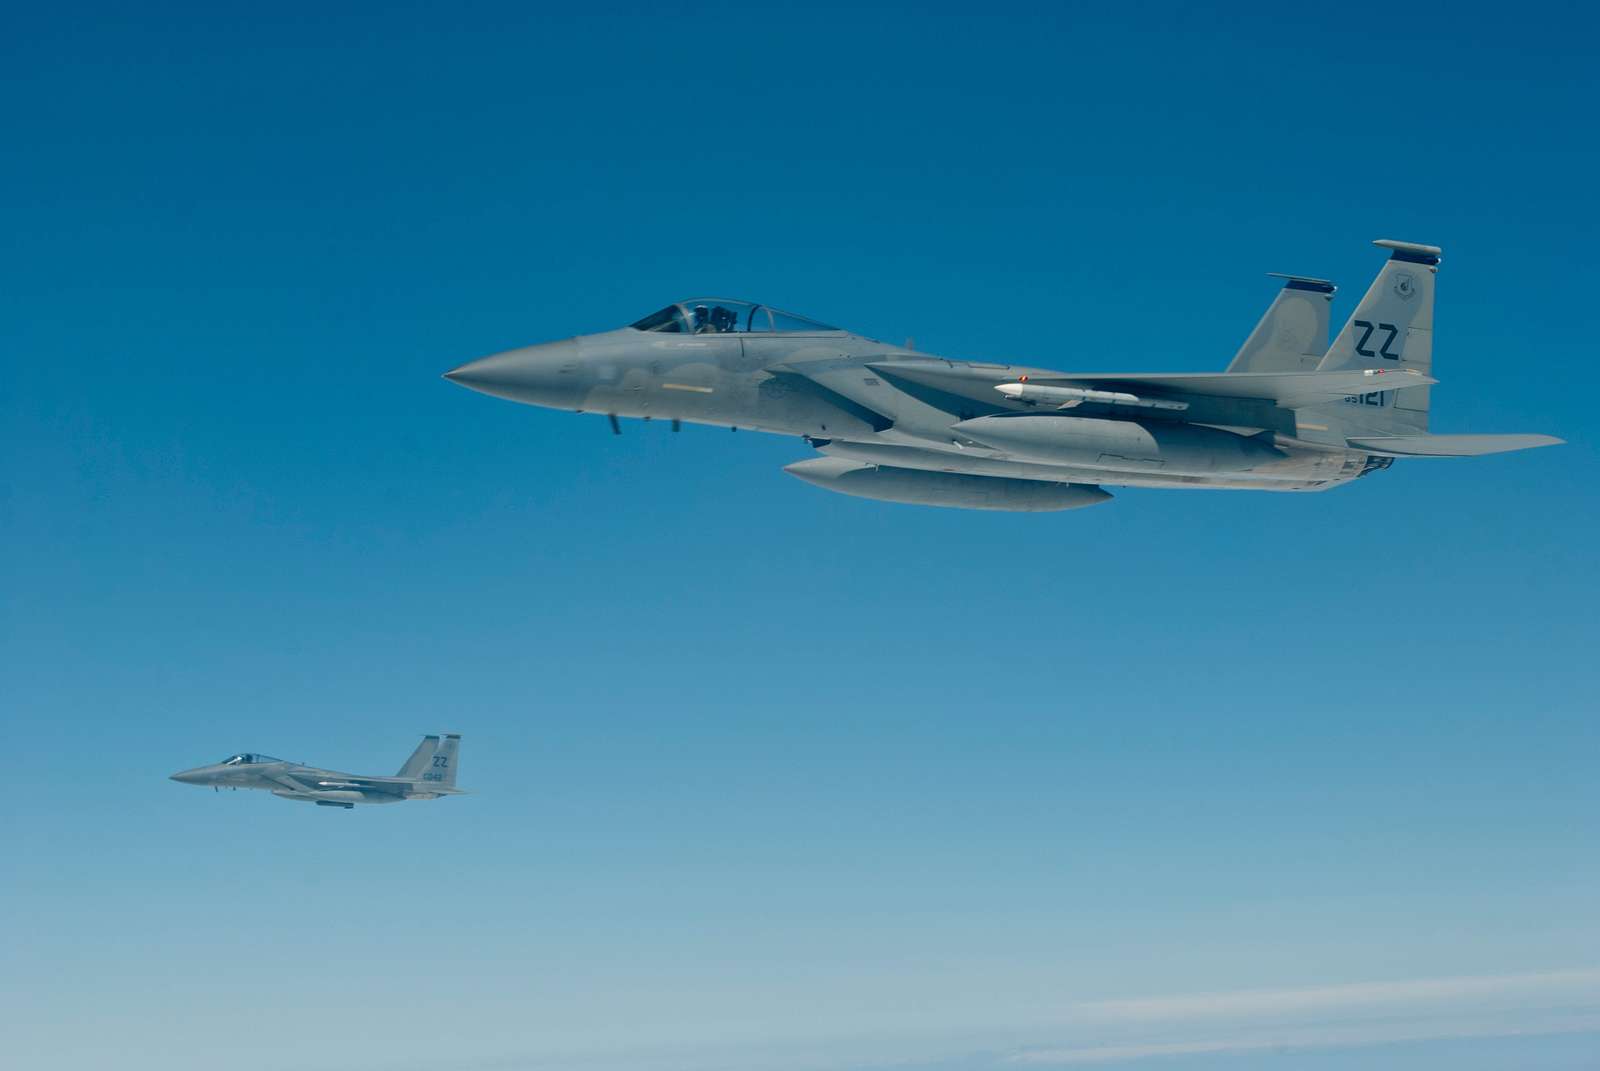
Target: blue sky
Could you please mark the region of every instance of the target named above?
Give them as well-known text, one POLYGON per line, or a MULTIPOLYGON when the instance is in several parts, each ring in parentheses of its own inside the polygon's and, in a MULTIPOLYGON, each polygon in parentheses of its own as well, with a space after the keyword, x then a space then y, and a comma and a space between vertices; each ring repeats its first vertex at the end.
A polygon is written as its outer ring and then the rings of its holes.
POLYGON ((516 5, 284 6, 246 15, 187 5, 19 13, 3 47, 10 78, 0 398, 0 704, 11 739, 0 1000, 11 1052, 49 1067, 272 1068, 342 1069, 1011 1067, 1590 1067, 1600 1044, 1596 751, 1595 372, 1593 15, 1576 7, 1262 6, 1253 13, 1143 5, 1084 13, 1013 7, 595 7, 589 15, 516 5), (800 441, 600 420, 525 408, 456 389, 438 374, 474 355, 616 325, 696 291, 745 296, 937 353, 1067 368, 1221 369, 1272 296, 1271 270, 1336 279, 1340 321, 1382 262, 1377 236, 1441 244, 1434 431, 1548 431, 1570 446, 1469 462, 1411 463, 1322 496, 1121 491, 1109 506, 1047 517, 944 512, 835 497, 782 475, 800 441), (245 748, 384 774, 434 730, 462 731, 464 800, 344 813, 183 788, 165 774, 245 748))

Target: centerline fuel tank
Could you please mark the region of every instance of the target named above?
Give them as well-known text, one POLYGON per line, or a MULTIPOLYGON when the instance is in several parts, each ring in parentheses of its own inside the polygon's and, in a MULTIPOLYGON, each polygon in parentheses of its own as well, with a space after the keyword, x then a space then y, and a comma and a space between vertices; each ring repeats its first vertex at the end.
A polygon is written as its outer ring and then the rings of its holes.
POLYGON ((822 457, 791 464, 784 471, 809 483, 834 492, 871 499, 912 504, 1010 512, 1045 512, 1078 508, 1109 500, 1111 496, 1096 486, 1011 478, 916 470, 861 462, 844 458, 822 457))
POLYGON ((1018 457, 1047 462, 1088 466, 1103 470, 1190 475, 1201 475, 1244 470, 1282 459, 1286 455, 1261 437, 1248 437, 1209 427, 1162 422, 1109 419, 1052 414, 983 416, 953 425, 955 435, 1018 457))

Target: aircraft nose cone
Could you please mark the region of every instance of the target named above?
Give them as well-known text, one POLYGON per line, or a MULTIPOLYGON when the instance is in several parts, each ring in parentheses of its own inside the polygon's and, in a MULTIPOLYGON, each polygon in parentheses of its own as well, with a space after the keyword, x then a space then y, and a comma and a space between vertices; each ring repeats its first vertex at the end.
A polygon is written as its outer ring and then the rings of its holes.
POLYGON ((469 362, 444 373, 444 379, 489 395, 536 404, 549 404, 568 387, 577 370, 580 348, 577 339, 567 339, 503 352, 469 362))
POLYGON ((186 770, 170 775, 170 779, 185 784, 193 784, 200 783, 201 778, 197 770, 186 770))

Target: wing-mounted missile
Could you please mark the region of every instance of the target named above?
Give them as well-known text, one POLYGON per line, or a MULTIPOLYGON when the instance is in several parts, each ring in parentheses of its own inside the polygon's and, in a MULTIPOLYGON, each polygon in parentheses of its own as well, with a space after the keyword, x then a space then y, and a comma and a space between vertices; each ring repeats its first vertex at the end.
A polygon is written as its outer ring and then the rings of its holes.
POLYGON ((858 497, 911 504, 1008 512, 1038 512, 1067 510, 1097 504, 1112 497, 1097 486, 1077 484, 917 470, 864 463, 843 458, 820 457, 785 466, 785 472, 823 489, 858 497))
POLYGON ((1167 399, 1143 397, 1128 392, 1097 390, 1085 388, 1041 385, 1024 382, 998 384, 993 388, 1006 398, 1032 405, 1047 404, 1062 410, 1073 408, 1088 403, 1183 412, 1189 408, 1189 403, 1167 399))

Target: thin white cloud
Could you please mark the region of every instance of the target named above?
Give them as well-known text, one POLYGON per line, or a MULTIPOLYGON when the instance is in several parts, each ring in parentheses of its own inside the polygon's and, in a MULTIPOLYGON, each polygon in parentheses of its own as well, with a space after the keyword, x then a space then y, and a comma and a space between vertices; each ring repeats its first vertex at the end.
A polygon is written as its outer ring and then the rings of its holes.
POLYGON ((649 1043, 557 1053, 546 1051, 445 1065, 465 1071, 549 1071, 579 1067, 592 1071, 840 1071, 865 1068, 1037 1068, 1115 1065, 1188 1056, 1370 1047, 1384 1044, 1600 1033, 1600 967, 1568 970, 1265 989, 1084 1002, 1065 1006, 1050 1022, 991 1024, 950 1022, 945 1030, 884 1029, 854 1036, 778 1037, 737 1042, 726 1037, 655 1045, 649 1043))
POLYGON ((1099 1021, 1165 1021, 1290 1015, 1374 1006, 1386 1009, 1483 1001, 1501 1003, 1530 1001, 1543 1003, 1553 999, 1600 1002, 1600 969, 1587 968, 1535 973, 1466 976, 1387 982, 1370 982, 1317 987, 1266 989, 1079 1003, 1072 1008, 1070 1018, 1099 1021))
POLYGON ((1600 969, 1584 968, 1546 972, 1465 976, 1292 988, 1266 989, 1088 1002, 1072 1005, 1061 1023, 1075 1035, 1070 1043, 1025 1048, 1006 1058, 1008 1063, 1034 1065, 1090 1065, 1187 1055, 1363 1046, 1403 1042, 1600 1032, 1600 969))
POLYGON ((1600 1010, 1539 1018, 1522 1024, 1485 1022, 1475 1019, 1397 1024, 1377 1024, 1342 1027, 1292 1027, 1207 1038, 1160 1042, 1139 1042, 1036 1049, 1016 1053, 1007 1058, 1007 1063, 1040 1066, 1068 1066, 1118 1063, 1161 1057, 1274 1050, 1283 1051, 1317 1048, 1347 1048, 1396 1043, 1600 1032, 1600 1010))

